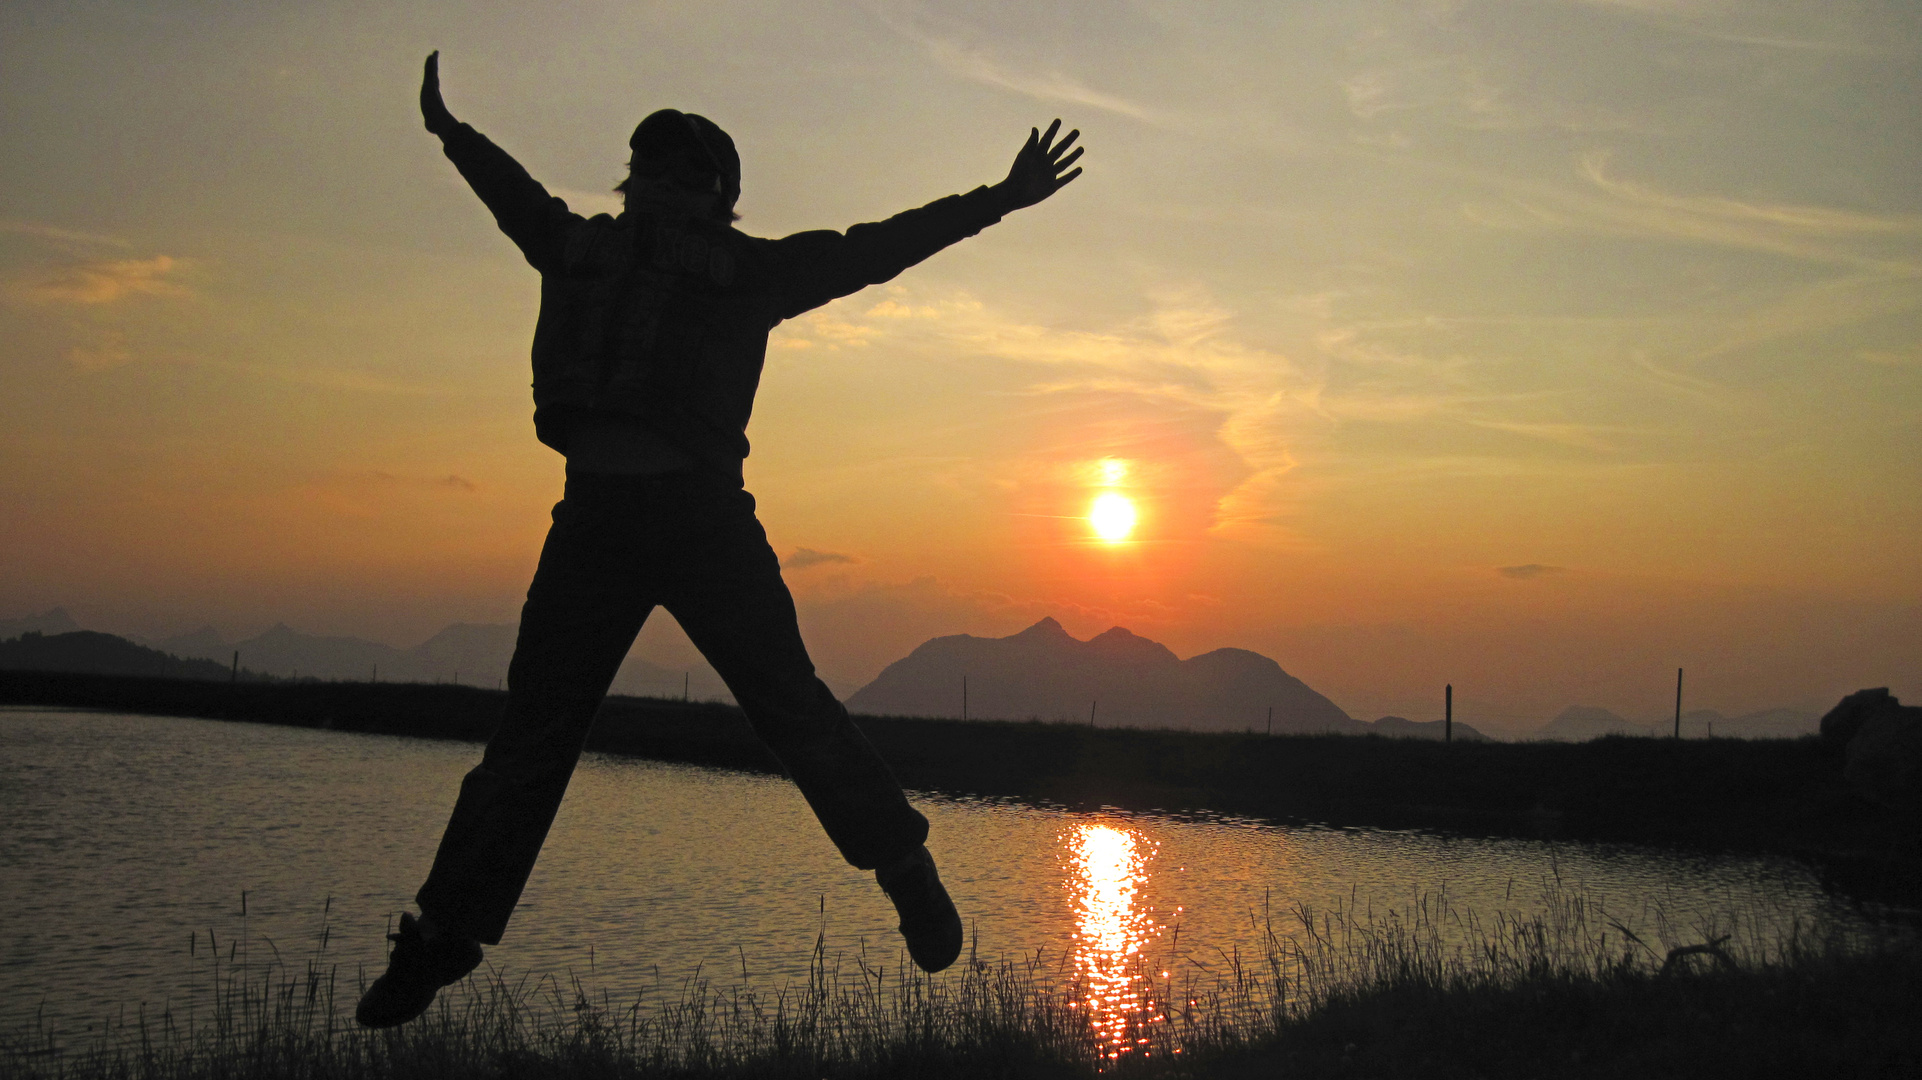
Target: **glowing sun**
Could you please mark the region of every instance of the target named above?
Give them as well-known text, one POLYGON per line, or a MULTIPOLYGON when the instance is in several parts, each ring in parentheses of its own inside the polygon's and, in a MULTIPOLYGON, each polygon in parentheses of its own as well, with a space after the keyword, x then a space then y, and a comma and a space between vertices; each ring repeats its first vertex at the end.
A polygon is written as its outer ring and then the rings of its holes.
POLYGON ((1137 522, 1137 513, 1133 502, 1123 495, 1113 492, 1105 492, 1096 497, 1092 503, 1088 517, 1094 532, 1103 540, 1111 543, 1125 540, 1132 534, 1137 522))

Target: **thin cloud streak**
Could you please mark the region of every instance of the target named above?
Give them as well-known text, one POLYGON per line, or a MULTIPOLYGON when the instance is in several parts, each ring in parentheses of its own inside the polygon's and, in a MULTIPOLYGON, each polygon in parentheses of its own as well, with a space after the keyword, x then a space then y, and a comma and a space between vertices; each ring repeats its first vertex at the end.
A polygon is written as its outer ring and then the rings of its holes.
POLYGON ((31 303, 96 305, 109 304, 131 296, 184 297, 191 295, 191 289, 170 278, 185 265, 171 256, 157 255, 150 258, 101 260, 54 269, 36 277, 18 281, 13 288, 19 297, 31 303))
POLYGON ((17 219, 0 219, 0 232, 28 236, 71 246, 127 248, 132 245, 126 240, 108 235, 72 230, 39 222, 17 219))
POLYGON ((821 565, 841 564, 846 565, 856 564, 860 561, 849 555, 836 552, 827 552, 801 547, 780 561, 781 568, 788 570, 799 570, 821 565))
POLYGON ((410 477, 378 470, 373 470, 353 477, 377 485, 394 485, 451 491, 469 494, 479 492, 479 486, 471 480, 456 474, 434 477, 410 477))
POLYGON ((1609 153, 1594 150, 1582 157, 1582 175, 1599 189, 1626 202, 1670 210, 1689 217, 1716 219, 1810 235, 1832 237, 1885 234, 1905 236, 1922 236, 1922 215, 1904 214, 1882 216, 1810 205, 1752 203, 1721 196, 1682 196, 1661 192, 1648 185, 1611 176, 1607 170, 1609 153))
POLYGON ((1520 565, 1497 567, 1495 572, 1502 577, 1514 580, 1534 580, 1542 577, 1566 573, 1569 569, 1560 566, 1530 563, 1520 565))
POLYGON ((1739 5, 1722 0, 1694 3, 1678 0, 1579 0, 1585 6, 1612 11, 1641 25, 1688 37, 1747 47, 1784 51, 1835 53, 1863 56, 1882 56, 1899 55, 1896 50, 1866 43, 1762 33, 1750 33, 1707 24, 1708 20, 1726 17, 1739 12, 1739 5))
POLYGON ((1922 289, 1909 281, 1878 275, 1862 275, 1822 282, 1787 293, 1733 323, 1718 340, 1693 355, 1695 361, 1731 354, 1771 341, 1835 330, 1922 307, 1922 289))
POLYGON ((1619 452, 1620 446, 1602 437, 1604 433, 1621 433, 1635 430, 1607 425, 1572 423, 1534 423, 1477 419, 1471 419, 1464 421, 1472 426, 1545 441, 1559 445, 1611 454, 1619 452))
POLYGON ((1515 231, 1580 231, 1685 241, 1851 267, 1906 279, 1922 277, 1922 263, 1862 255, 1809 240, 1884 237, 1903 239, 1922 236, 1922 215, 1873 215, 1816 206, 1755 204, 1720 196, 1676 196, 1608 173, 1608 151, 1591 151, 1579 156, 1576 173, 1588 183, 1588 190, 1373 147, 1351 146, 1345 152, 1373 165, 1428 173, 1504 193, 1510 201, 1503 207, 1463 206, 1464 216, 1487 227, 1515 231))
POLYGON ((898 34, 923 48, 942 70, 971 81, 1020 94, 1039 101, 1081 105, 1122 116, 1159 128, 1175 128, 1182 125, 1178 115, 1095 89, 1057 70, 1040 76, 1011 70, 984 53, 920 28, 915 21, 884 5, 874 9, 879 19, 898 34))

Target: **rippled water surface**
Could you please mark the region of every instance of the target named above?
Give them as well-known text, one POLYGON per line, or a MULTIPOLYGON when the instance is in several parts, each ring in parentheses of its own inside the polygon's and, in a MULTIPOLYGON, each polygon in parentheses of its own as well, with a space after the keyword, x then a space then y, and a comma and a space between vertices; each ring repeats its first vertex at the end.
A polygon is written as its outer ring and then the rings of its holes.
MULTIPOLYGON (((359 968, 371 979, 385 961, 382 936, 426 872, 462 774, 478 759, 479 746, 186 719, 14 709, 0 714, 0 1029, 18 1029, 42 1011, 53 1029, 73 1032, 120 1011, 206 1008, 209 951, 233 962, 313 956, 326 926, 325 958, 350 988, 359 968)), ((982 800, 916 797, 935 829, 930 842, 983 959, 1041 956, 1082 981, 1093 1017, 1128 1007, 1133 960, 1152 948, 1161 962, 1214 967, 1237 949, 1258 951, 1265 918, 1283 924, 1297 905, 1395 910, 1443 889, 1458 908, 1525 911, 1555 879, 1639 930, 1741 920, 1768 924, 1838 915, 1806 869, 1780 858, 1696 856, 1643 848, 1455 838, 1361 829, 1322 829, 1120 813, 1074 813, 982 800)), ((819 934, 830 952, 865 953, 869 964, 901 963, 891 910, 868 876, 845 866, 786 780, 588 754, 582 763, 507 937, 487 958, 510 973, 574 973, 615 1000, 673 990, 692 974, 764 984, 803 977, 819 934)))

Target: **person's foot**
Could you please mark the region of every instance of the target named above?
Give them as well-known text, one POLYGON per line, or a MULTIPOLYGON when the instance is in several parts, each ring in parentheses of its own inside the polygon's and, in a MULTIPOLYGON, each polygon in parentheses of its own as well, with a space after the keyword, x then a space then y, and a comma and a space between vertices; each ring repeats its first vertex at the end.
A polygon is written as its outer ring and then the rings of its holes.
POLYGON ((387 936, 394 944, 386 973, 374 982, 357 1004, 356 1019, 363 1027, 382 1028, 403 1024, 421 1015, 431 1004, 440 989, 464 978, 479 965, 483 954, 481 946, 473 940, 452 932, 429 934, 412 914, 402 913, 398 932, 387 936))
POLYGON ((905 858, 875 871, 877 881, 893 903, 900 918, 899 928, 906 942, 910 956, 920 968, 933 974, 951 965, 961 952, 964 934, 962 922, 952 901, 941 882, 931 853, 923 846, 905 858))

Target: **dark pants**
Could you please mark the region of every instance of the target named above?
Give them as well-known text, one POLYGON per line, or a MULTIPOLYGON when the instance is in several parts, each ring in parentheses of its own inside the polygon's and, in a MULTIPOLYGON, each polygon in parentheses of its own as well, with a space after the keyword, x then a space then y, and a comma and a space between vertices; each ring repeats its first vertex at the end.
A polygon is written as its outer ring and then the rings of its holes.
POLYGON ((503 720, 478 766, 467 775, 418 904, 435 922, 497 944, 527 880, 584 745, 593 717, 645 619, 657 605, 666 607, 725 681, 758 734, 780 759, 843 856, 857 868, 871 869, 908 854, 926 841, 928 821, 909 805, 897 781, 827 687, 817 678, 799 634, 795 609, 748 493, 731 483, 692 473, 630 477, 570 473, 524 606, 503 720))

